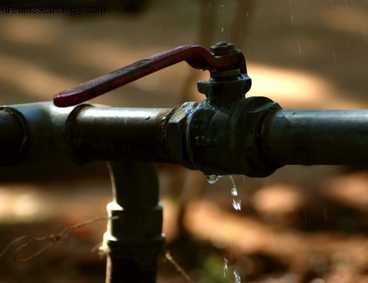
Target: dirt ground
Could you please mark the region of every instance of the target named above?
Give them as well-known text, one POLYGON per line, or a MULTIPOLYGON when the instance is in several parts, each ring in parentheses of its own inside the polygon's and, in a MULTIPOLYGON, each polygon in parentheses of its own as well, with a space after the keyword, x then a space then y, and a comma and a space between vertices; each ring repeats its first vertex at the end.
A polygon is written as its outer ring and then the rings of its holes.
MULTIPOLYGON (((243 282, 260 283, 359 283, 368 282, 368 171, 351 168, 288 166, 265 178, 235 177, 244 209, 240 213, 232 210, 230 193, 231 183, 227 176, 214 185, 208 186, 202 196, 189 202, 184 224, 189 235, 178 235, 176 222, 180 201, 172 196, 171 191, 181 190, 169 186, 170 170, 160 170, 162 198, 165 214, 165 229, 171 254, 195 282, 236 282, 232 276, 223 278, 224 258, 229 259, 230 269, 238 270, 243 282)), ((178 45, 196 42, 199 28, 199 0, 182 1, 154 0, 141 14, 135 15, 113 12, 94 17, 9 15, 0 14, 0 103, 13 104, 49 100, 59 91, 152 54, 178 45)), ((368 62, 368 0, 291 0, 277 1, 257 0, 253 11, 244 11, 244 17, 251 17, 243 45, 253 86, 249 95, 262 95, 272 98, 286 108, 366 108, 368 104, 366 79, 368 62)), ((69 173, 71 177, 59 176, 51 169, 31 182, 25 179, 19 184, 19 171, 0 184, 0 251, 22 235, 47 236, 33 242, 25 249, 19 249, 15 243, 0 258, 0 282, 103 282, 105 260, 96 252, 106 225, 104 220, 75 229, 66 241, 55 241, 50 235, 78 223, 105 215, 105 207, 111 196, 110 185, 106 168, 102 165, 69 173), (26 262, 18 260, 30 257, 26 262)), ((92 102, 120 106, 173 106, 180 101, 179 93, 190 70, 184 63, 132 83, 92 102)), ((214 41, 230 39, 230 25, 235 9, 235 0, 212 0, 218 9, 214 41)), ((185 278, 166 260, 162 257, 158 282, 186 282, 185 278)))

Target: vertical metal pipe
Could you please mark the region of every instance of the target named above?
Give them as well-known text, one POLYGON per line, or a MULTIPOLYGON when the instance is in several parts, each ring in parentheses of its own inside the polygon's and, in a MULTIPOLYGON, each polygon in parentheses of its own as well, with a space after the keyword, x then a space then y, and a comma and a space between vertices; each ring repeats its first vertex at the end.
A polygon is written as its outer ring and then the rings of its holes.
POLYGON ((107 209, 109 217, 108 229, 104 236, 104 247, 108 253, 107 266, 106 283, 156 283, 157 261, 158 255, 162 252, 164 241, 162 234, 162 209, 159 203, 159 190, 157 174, 152 164, 126 160, 127 161, 114 162, 110 163, 110 169, 113 186, 113 192, 114 198, 112 202, 108 204, 107 209))

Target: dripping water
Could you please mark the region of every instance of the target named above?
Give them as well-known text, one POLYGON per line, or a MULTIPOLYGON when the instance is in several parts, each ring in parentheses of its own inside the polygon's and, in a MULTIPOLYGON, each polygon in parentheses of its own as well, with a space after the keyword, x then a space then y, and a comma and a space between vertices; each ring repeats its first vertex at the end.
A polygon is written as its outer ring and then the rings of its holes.
MULTIPOLYGON (((231 188, 232 206, 235 211, 238 212, 242 211, 241 199, 240 199, 238 186, 236 184, 234 176, 230 175, 229 177, 231 184, 231 188)), ((232 267, 232 274, 234 282, 235 283, 241 283, 241 279, 240 272, 234 267, 232 267)), ((225 256, 224 261, 224 273, 225 279, 228 275, 229 267, 229 262, 227 258, 225 256)))
MULTIPOLYGON (((242 211, 242 207, 241 200, 239 194, 239 190, 234 178, 231 174, 229 177, 231 184, 231 191, 230 191, 232 199, 232 206, 234 210, 238 212, 242 211)), ((242 281, 240 273, 237 269, 229 264, 229 262, 228 258, 224 257, 224 263, 223 274, 225 279, 230 277, 228 276, 232 276, 233 280, 234 283, 241 283, 242 281)), ((211 185, 212 185, 218 182, 223 176, 217 175, 207 175, 207 182, 211 185)))
POLYGON ((234 279, 234 283, 241 283, 241 278, 240 273, 236 270, 233 271, 234 279))
POLYGON ((224 268, 223 272, 224 276, 224 279, 231 279, 230 276, 232 277, 234 283, 241 283, 242 281, 240 273, 236 268, 229 265, 229 261, 225 256, 224 261, 224 268))
POLYGON ((207 175, 207 180, 208 184, 212 185, 218 182, 222 177, 221 175, 207 175))
POLYGON ((239 196, 239 191, 237 185, 233 176, 229 176, 231 183, 232 187, 231 188, 232 205, 234 209, 234 210, 239 211, 243 210, 242 209, 241 200, 239 196))
POLYGON ((224 261, 224 269, 223 271, 224 277, 225 279, 228 275, 229 267, 228 260, 225 256, 224 261))

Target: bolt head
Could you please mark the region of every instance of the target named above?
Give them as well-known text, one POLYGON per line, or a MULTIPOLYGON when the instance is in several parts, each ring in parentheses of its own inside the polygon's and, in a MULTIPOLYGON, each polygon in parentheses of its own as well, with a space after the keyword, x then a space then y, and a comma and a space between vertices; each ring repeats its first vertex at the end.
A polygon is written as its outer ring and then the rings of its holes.
POLYGON ((221 56, 233 54, 239 52, 239 51, 234 45, 234 44, 224 41, 220 41, 210 47, 211 52, 216 56, 221 56))

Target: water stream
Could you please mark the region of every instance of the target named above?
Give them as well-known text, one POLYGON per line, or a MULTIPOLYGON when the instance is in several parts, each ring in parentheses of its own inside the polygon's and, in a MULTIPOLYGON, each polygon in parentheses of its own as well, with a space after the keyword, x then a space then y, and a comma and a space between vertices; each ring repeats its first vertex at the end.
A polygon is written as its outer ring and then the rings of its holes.
POLYGON ((231 187, 232 205, 235 211, 241 211, 242 209, 241 200, 239 196, 239 191, 234 178, 231 174, 229 177, 231 182, 232 187, 231 187))
MULTIPOLYGON (((239 195, 239 190, 234 177, 230 174, 229 177, 231 184, 231 188, 230 192, 232 200, 232 206, 237 213, 241 212, 242 208, 241 199, 239 195)), ((232 277, 234 283, 241 283, 242 281, 240 273, 236 268, 235 266, 230 265, 228 258, 224 257, 224 267, 223 272, 225 280, 226 279, 232 277)), ((215 184, 216 182, 220 180, 223 176, 213 175, 208 175, 207 178, 208 183, 211 185, 215 184)))

